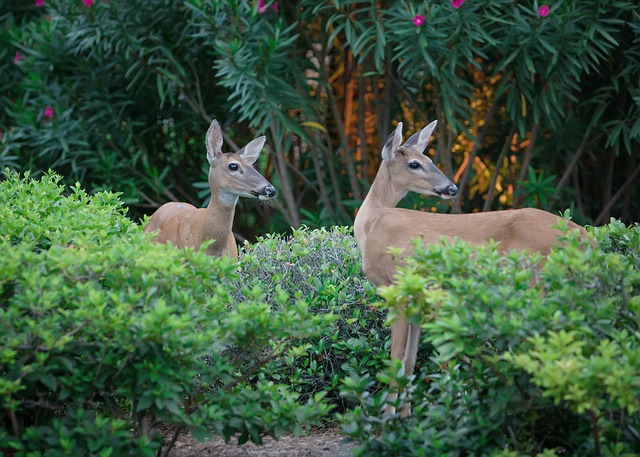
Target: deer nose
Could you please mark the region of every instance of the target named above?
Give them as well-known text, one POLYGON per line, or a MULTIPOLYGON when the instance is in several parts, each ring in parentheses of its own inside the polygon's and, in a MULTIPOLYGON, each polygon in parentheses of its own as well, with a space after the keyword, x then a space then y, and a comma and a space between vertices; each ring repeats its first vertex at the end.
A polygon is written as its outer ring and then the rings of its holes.
POLYGON ((264 195, 270 198, 274 197, 276 194, 276 189, 272 186, 268 185, 270 186, 266 186, 263 190, 264 195))
POLYGON ((452 184, 450 184, 440 192, 442 193, 440 194, 452 197, 456 196, 458 192, 458 189, 456 185, 452 184))

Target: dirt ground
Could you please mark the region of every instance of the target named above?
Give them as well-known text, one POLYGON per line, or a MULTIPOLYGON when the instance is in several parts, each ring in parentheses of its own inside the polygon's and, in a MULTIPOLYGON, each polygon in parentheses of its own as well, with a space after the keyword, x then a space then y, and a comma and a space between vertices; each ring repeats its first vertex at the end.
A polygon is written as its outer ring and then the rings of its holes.
POLYGON ((337 430, 317 430, 311 432, 306 436, 299 437, 291 436, 285 436, 276 441, 271 438, 265 438, 264 444, 260 446, 250 443, 239 446, 235 444, 227 444, 220 438, 216 437, 212 440, 201 443, 186 435, 179 438, 170 453, 170 457, 301 457, 352 457, 352 443, 346 442, 344 436, 340 435, 337 430))

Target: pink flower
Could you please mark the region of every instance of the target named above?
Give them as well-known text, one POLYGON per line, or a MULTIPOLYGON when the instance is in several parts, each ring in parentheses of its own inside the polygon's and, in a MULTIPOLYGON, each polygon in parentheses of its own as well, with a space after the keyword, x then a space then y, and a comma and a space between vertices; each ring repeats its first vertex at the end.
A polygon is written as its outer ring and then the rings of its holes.
POLYGON ((45 118, 50 119, 54 116, 54 110, 51 106, 47 105, 44 109, 44 113, 43 113, 45 118))
POLYGON ((546 17, 549 14, 550 10, 548 6, 547 5, 543 5, 538 8, 538 15, 542 17, 546 17))
POLYGON ((35 6, 38 7, 42 7, 44 3, 44 0, 34 0, 35 6))
POLYGON ((93 0, 82 0, 82 1, 86 6, 90 8, 92 6, 93 2, 93 0))
POLYGON ((422 25, 424 22, 424 16, 422 15, 416 15, 412 20, 413 24, 418 27, 422 25))
POLYGON ((459 8, 464 4, 465 0, 452 0, 451 2, 451 6, 457 9, 459 8))
MULTIPOLYGON (((258 13, 263 14, 267 11, 267 7, 265 4, 264 0, 259 0, 258 3, 258 13)), ((278 12, 279 6, 277 1, 272 3, 270 7, 273 11, 278 12)))
POLYGON ((20 52, 16 52, 13 61, 13 63, 16 64, 22 59, 22 56, 20 52))

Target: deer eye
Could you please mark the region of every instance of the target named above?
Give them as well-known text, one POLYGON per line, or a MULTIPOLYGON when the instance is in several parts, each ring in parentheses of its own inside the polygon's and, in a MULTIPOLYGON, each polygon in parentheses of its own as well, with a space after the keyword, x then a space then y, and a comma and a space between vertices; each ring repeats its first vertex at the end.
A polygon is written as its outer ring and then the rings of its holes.
POLYGON ((233 171, 237 171, 239 168, 238 164, 234 163, 230 163, 228 166, 229 170, 233 171))
POLYGON ((416 161, 413 161, 408 164, 408 166, 412 169, 417 169, 421 168, 421 164, 420 163, 416 161))

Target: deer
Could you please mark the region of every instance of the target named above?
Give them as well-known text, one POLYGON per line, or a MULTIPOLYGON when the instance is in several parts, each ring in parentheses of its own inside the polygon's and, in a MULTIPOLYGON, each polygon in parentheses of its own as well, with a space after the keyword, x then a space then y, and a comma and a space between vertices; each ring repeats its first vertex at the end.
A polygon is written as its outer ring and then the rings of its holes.
MULTIPOLYGON (((493 240, 498 243, 498 251, 502 253, 514 250, 540 253, 543 260, 562 233, 556 227, 559 216, 534 208, 527 208, 465 214, 445 214, 398 208, 396 206, 410 191, 447 200, 457 196, 458 188, 424 153, 437 123, 433 121, 402 144, 402 123, 391 133, 382 149, 382 162, 371 186, 354 220, 354 232, 357 243, 362 253, 362 268, 367 278, 378 287, 388 286, 392 284, 397 269, 412 252, 413 240, 420 238, 425 245, 458 238, 471 244, 480 244, 493 240), (401 248, 403 255, 395 256, 389 252, 391 247, 401 248)), ((421 329, 401 318, 391 324, 391 360, 400 360, 407 376, 414 374, 421 329)), ((391 392, 384 413, 393 415, 397 411, 393 405, 399 393, 391 392)), ((587 236, 586 229, 568 220, 569 228, 579 230, 582 236, 587 236)), ((410 405, 406 402, 402 405, 401 418, 410 415, 410 405)))
POLYGON ((189 203, 179 202, 168 202, 159 207, 152 215, 144 227, 144 232, 155 234, 153 240, 157 243, 170 243, 179 248, 191 247, 198 250, 205 241, 214 240, 204 249, 207 254, 215 257, 226 256, 238 259, 238 250, 232 228, 236 205, 239 197, 256 198, 260 200, 269 200, 277 194, 274 186, 253 167, 259 156, 266 140, 265 135, 255 138, 235 153, 222 153, 223 135, 219 124, 214 118, 206 134, 206 156, 209 164, 208 181, 211 192, 210 202, 206 208, 197 208, 189 203))

